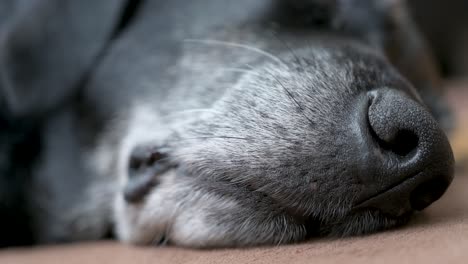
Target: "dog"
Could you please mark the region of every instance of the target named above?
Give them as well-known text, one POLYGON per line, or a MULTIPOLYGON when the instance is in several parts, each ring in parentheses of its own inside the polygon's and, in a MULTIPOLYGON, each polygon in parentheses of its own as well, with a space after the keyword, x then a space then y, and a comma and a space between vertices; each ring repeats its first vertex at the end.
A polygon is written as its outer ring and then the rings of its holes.
POLYGON ((422 210, 441 197, 452 181, 454 161, 450 145, 444 132, 446 111, 441 98, 439 76, 431 54, 408 13, 404 2, 396 0, 359 1, 355 0, 251 0, 225 1, 216 0, 100 1, 49 1, 4 5, 11 19, 3 23, 0 60, 3 66, 1 88, 5 96, 1 103, 3 128, 2 143, 2 209, 8 217, 2 220, 3 244, 53 243, 100 239, 112 236, 123 242, 140 245, 169 244, 197 248, 257 246, 299 242, 311 237, 360 235, 396 227, 407 223, 413 213, 422 210))

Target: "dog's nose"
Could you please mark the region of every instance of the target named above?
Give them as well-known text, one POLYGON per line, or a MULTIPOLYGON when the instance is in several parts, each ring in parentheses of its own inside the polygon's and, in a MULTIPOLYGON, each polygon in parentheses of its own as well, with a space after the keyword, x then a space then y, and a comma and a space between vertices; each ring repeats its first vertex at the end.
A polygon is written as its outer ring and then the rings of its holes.
POLYGON ((392 89, 380 89, 368 93, 367 110, 362 124, 365 147, 362 171, 360 176, 364 189, 360 207, 373 208, 392 216, 398 216, 414 210, 422 210, 441 197, 451 182, 453 177, 454 160, 451 148, 446 136, 435 120, 424 106, 403 93, 392 89))

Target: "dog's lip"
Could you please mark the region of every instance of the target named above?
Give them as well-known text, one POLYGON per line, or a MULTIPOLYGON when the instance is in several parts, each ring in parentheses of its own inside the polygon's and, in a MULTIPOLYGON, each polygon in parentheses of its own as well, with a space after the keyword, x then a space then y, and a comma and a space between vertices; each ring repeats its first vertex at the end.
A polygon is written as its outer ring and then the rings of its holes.
POLYGON ((372 199, 376 198, 384 194, 393 190, 406 182, 416 178, 424 172, 420 172, 418 173, 417 173, 412 176, 403 178, 403 179, 391 185, 387 188, 384 189, 364 198, 357 201, 357 203, 356 207, 361 205, 372 199))
MULTIPOLYGON (((356 205, 354 206, 352 210, 361 210, 371 208, 378 210, 380 209, 372 205, 372 202, 376 200, 381 199, 383 196, 393 192, 392 197, 398 197, 402 195, 398 192, 402 189, 407 192, 411 193, 415 187, 413 181, 415 181, 419 178, 424 178, 424 172, 422 171, 407 177, 386 188, 371 195, 361 199, 357 201, 356 205)), ((400 217, 411 213, 415 211, 411 206, 408 199, 406 203, 401 205, 401 210, 395 215, 386 215, 389 217, 400 217)))

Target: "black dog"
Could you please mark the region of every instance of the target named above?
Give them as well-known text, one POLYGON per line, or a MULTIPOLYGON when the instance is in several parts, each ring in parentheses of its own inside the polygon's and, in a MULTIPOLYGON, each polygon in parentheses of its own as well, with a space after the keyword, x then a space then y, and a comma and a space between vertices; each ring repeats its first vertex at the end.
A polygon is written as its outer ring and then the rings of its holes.
POLYGON ((424 209, 443 194, 453 178, 453 155, 447 139, 436 119, 443 113, 439 98, 437 73, 427 50, 401 1, 240 0, 234 1, 207 0, 111 1, 57 1, 49 0, 27 5, 13 4, 2 9, 12 16, 3 23, 0 54, 3 122, 7 128, 2 131, 2 193, 6 217, 2 224, 5 243, 33 242, 44 243, 104 238, 111 232, 120 240, 138 244, 168 243, 194 247, 239 246, 296 242, 315 235, 355 235, 386 229, 406 223, 413 212, 424 209))

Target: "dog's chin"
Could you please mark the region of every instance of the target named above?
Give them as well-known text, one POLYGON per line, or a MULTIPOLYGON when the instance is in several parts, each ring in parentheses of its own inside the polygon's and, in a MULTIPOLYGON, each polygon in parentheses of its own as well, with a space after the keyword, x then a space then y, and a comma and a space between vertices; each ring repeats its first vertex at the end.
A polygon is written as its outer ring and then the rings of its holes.
POLYGON ((398 217, 394 217, 386 215, 377 210, 372 210, 361 210, 357 212, 353 212, 340 219, 329 221, 323 221, 319 223, 318 232, 320 236, 335 237, 343 237, 364 235, 392 229, 399 227, 409 222, 413 212, 408 212, 398 217))

